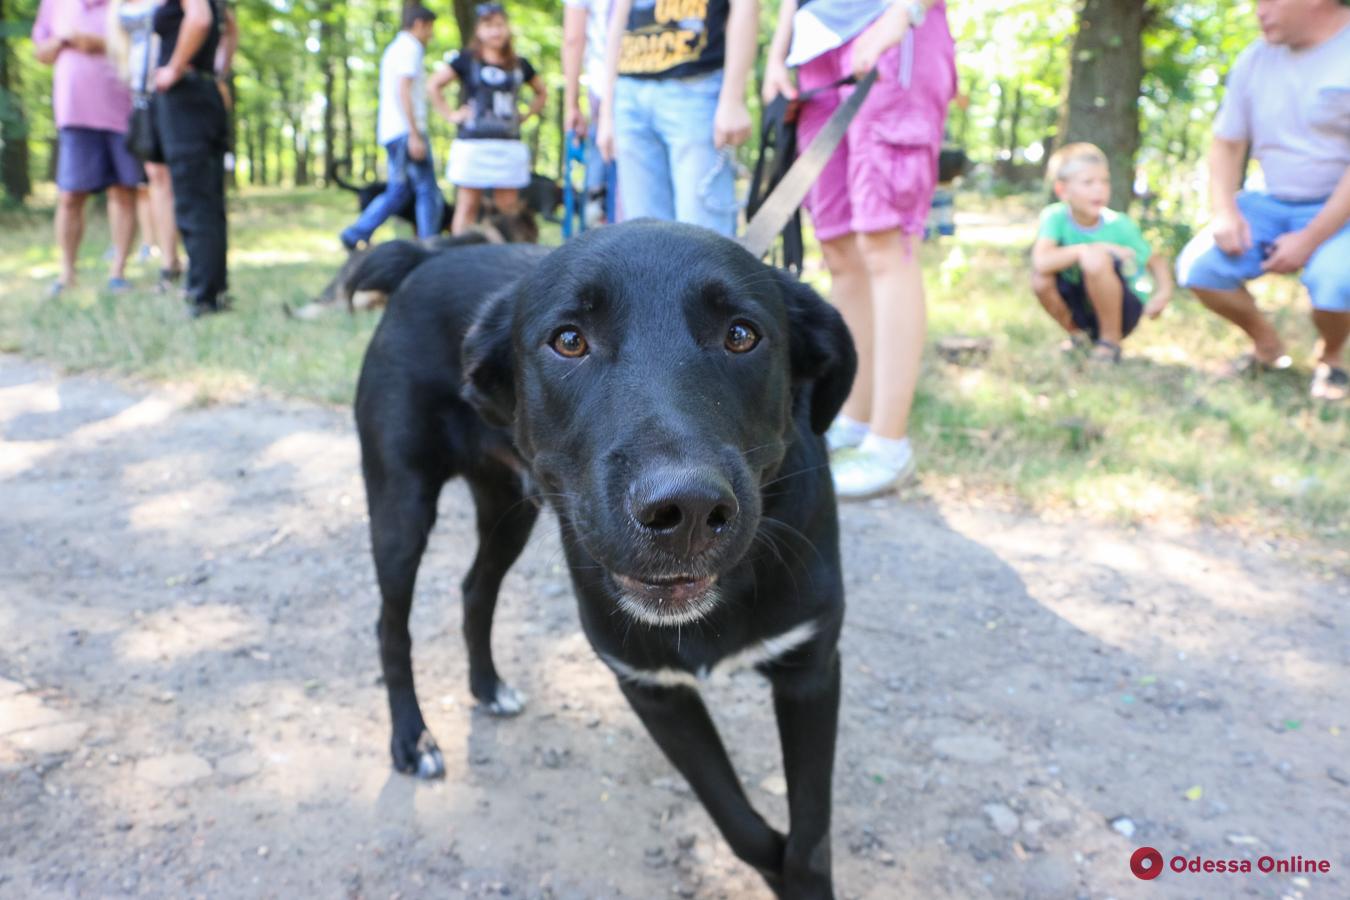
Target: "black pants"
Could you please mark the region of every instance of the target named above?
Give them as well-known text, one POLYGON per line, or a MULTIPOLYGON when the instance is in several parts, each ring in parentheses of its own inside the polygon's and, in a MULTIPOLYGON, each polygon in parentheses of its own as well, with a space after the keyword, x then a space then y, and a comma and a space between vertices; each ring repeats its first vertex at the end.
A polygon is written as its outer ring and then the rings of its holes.
POLYGON ((227 147, 228 118, 220 92, 212 79, 191 72, 169 91, 158 96, 155 106, 156 124, 173 185, 175 216, 190 263, 186 281, 188 303, 215 307, 227 286, 227 230, 224 178, 224 157, 227 147))

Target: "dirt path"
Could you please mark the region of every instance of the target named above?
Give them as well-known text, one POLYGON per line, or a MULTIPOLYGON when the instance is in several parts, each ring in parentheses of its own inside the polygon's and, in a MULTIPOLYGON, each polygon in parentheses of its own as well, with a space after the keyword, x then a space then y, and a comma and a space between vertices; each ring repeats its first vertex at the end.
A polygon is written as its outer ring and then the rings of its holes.
MULTIPOLYGON (((644 734, 578 629, 553 527, 543 527, 504 586, 497 633, 498 663, 531 702, 521 719, 494 721, 469 706, 455 588, 474 546, 465 491, 447 490, 414 615, 419 689, 450 771, 444 783, 419 784, 391 773, 373 633, 376 603, 353 430, 343 412, 265 401, 194 409, 188 395, 54 373, 8 356, 0 359, 0 897, 40 897, 766 897, 644 734)), ((1265 550, 1206 533, 1137 534, 890 500, 847 509, 843 518, 850 603, 833 839, 841 897, 1350 896, 1350 583, 1316 579, 1265 550), (1174 875, 1146 884, 1130 876, 1128 858, 1143 843, 1172 854, 1226 859, 1295 854, 1331 861, 1330 875, 1174 875)), ((710 686, 712 706, 754 800, 781 825, 785 804, 767 689, 751 674, 710 686)))

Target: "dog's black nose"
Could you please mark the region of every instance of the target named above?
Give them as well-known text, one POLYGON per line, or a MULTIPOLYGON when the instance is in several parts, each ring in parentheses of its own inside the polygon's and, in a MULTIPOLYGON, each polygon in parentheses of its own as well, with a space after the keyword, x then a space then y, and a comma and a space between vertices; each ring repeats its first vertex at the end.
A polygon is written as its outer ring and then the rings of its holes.
POLYGON ((733 523, 739 508, 735 495, 727 480, 711 468, 660 470, 638 477, 629 495, 629 513, 638 526, 661 548, 678 555, 691 558, 708 548, 733 523))

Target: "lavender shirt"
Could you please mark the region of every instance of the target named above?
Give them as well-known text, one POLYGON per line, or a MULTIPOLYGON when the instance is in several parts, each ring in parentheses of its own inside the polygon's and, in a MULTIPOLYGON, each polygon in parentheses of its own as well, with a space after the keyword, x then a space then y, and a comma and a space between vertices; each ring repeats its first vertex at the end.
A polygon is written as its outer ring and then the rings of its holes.
MULTIPOLYGON (((55 121, 58 128, 79 127, 126 133, 131 110, 131 94, 104 53, 89 54, 66 48, 60 51, 54 66, 52 93, 55 121)), ((108 15, 107 0, 42 0, 31 35, 34 43, 77 32, 105 37, 108 15)))

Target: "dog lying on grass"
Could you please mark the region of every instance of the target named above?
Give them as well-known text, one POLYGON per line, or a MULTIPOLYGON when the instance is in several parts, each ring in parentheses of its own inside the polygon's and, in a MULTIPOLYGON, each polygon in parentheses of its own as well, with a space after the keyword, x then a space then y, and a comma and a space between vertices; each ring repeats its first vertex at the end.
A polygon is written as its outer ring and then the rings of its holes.
POLYGON ((355 408, 380 594, 379 651, 392 721, 391 753, 396 770, 425 778, 443 777, 446 768, 414 692, 409 621, 416 575, 436 517, 440 488, 454 476, 467 480, 475 505, 480 545, 462 584, 470 692, 489 712, 506 717, 521 712, 525 699, 500 677, 492 656, 491 627, 501 580, 522 550, 543 504, 555 509, 584 633, 652 737, 692 787, 737 856, 755 868, 779 897, 832 898, 830 849, 831 783, 840 694, 839 635, 845 610, 835 502, 822 435, 848 395, 857 362, 844 321, 812 289, 761 263, 732 241, 697 227, 645 220, 590 231, 558 248, 484 244, 398 258, 409 267, 372 338, 360 373, 355 408), (700 695, 699 681, 714 669, 752 666, 771 681, 788 791, 790 829, 782 835, 751 806, 700 695))

